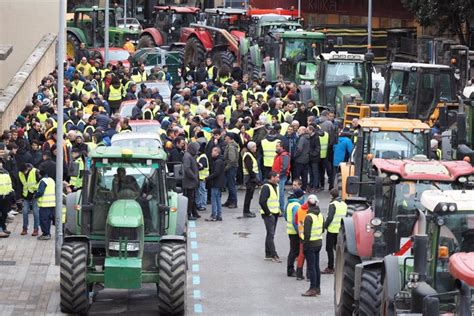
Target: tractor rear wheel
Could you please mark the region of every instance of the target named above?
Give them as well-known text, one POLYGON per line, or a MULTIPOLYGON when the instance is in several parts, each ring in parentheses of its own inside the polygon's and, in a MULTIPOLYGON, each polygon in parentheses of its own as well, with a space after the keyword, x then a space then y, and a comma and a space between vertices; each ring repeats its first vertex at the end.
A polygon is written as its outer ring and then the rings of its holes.
POLYGON ((162 243, 159 258, 159 273, 158 296, 158 305, 160 314, 167 315, 182 315, 185 311, 186 275, 186 245, 182 243, 170 243, 162 243))
POLYGON ((214 63, 218 69, 220 69, 224 66, 227 66, 231 71, 235 58, 234 56, 230 51, 226 50, 218 50, 214 52, 212 52, 211 57, 214 63))
POLYGON ((142 36, 141 36, 138 43, 137 48, 138 49, 144 48, 155 47, 157 46, 152 36, 146 34, 142 36))
POLYGON ((73 34, 71 33, 67 33, 66 50, 66 54, 69 58, 73 58, 74 60, 77 51, 80 49, 80 42, 78 38, 73 34))
POLYGON ((338 234, 338 241, 336 247, 336 261, 334 282, 335 300, 336 315, 340 316, 351 315, 354 308, 354 289, 355 267, 360 261, 359 257, 353 255, 348 252, 346 245, 345 234, 343 230, 338 234))
POLYGON ((253 61, 250 55, 247 55, 247 59, 246 66, 247 73, 252 80, 255 79, 257 79, 260 75, 260 71, 253 61))
POLYGON ((196 37, 192 37, 187 40, 186 45, 184 51, 184 66, 187 66, 192 63, 196 66, 205 60, 206 52, 204 47, 202 43, 196 37))
POLYGON ((359 315, 370 316, 374 316, 379 315, 381 307, 382 301, 382 294, 383 290, 381 277, 381 273, 380 269, 367 269, 362 272, 361 279, 360 291, 359 304, 359 315))
POLYGON ((82 242, 67 242, 63 244, 61 251, 60 266, 60 306, 62 312, 72 314, 87 314, 89 307, 89 287, 87 283, 87 265, 88 253, 87 244, 82 242))

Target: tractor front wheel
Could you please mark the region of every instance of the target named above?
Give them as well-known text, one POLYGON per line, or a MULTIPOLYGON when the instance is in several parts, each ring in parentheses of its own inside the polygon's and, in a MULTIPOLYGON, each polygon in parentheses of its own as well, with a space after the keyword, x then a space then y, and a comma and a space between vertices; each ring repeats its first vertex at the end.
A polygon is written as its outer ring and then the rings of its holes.
POLYGON ((159 258, 159 273, 158 296, 158 305, 160 314, 167 315, 182 315, 185 311, 186 275, 186 245, 183 243, 170 243, 162 243, 159 258))
POLYGON ((232 69, 232 65, 235 59, 234 55, 229 51, 227 50, 218 50, 214 52, 212 52, 211 57, 214 63, 218 69, 220 69, 224 66, 227 66, 230 70, 232 69))
POLYGON ((142 36, 141 36, 138 43, 137 48, 138 49, 144 48, 155 47, 157 46, 152 36, 146 34, 142 36))
POLYGON ((380 269, 366 269, 362 272, 361 279, 360 291, 359 304, 359 315, 370 316, 374 316, 379 315, 382 303, 382 294, 383 290, 381 277, 381 273, 380 269))
POLYGON ((89 287, 87 283, 87 265, 88 253, 87 244, 82 242, 68 242, 63 244, 61 251, 60 264, 60 303, 61 311, 64 313, 86 315, 90 306, 89 299, 89 287))
POLYGON ((187 40, 186 45, 184 51, 184 66, 188 66, 193 63, 196 67, 198 65, 205 60, 206 53, 205 49, 203 45, 198 38, 194 37, 192 37, 187 40))
POLYGON ((67 56, 74 59, 77 51, 80 49, 80 42, 78 38, 74 35, 71 33, 67 33, 66 53, 67 56))

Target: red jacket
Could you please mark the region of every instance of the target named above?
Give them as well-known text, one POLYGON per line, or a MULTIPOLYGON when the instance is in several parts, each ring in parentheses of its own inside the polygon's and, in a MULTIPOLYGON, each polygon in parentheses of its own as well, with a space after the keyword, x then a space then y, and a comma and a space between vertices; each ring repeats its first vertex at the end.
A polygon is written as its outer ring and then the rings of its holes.
POLYGON ((283 170, 282 170, 285 166, 284 167, 283 157, 286 157, 286 176, 289 176, 290 172, 291 163, 290 162, 291 160, 288 152, 287 151, 283 151, 279 153, 278 152, 274 160, 272 168, 272 171, 276 172, 279 174, 281 174, 283 170))

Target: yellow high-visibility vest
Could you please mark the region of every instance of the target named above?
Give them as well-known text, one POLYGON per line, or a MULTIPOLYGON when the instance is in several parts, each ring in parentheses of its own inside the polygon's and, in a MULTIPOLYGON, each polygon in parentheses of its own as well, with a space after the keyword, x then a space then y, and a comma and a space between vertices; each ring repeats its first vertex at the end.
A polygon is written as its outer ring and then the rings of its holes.
POLYGON ((130 77, 133 82, 137 84, 142 82, 142 76, 139 74, 135 75, 133 75, 130 77))
MULTIPOLYGON (((265 186, 269 187, 270 195, 267 201, 267 206, 271 213, 274 214, 280 214, 279 192, 279 190, 278 189, 274 189, 272 185, 267 183, 262 186, 262 188, 265 186)), ((265 214, 265 213, 262 208, 260 211, 261 214, 265 214)))
POLYGON ((32 193, 36 192, 38 188, 38 184, 36 176, 36 173, 37 169, 33 168, 32 168, 28 174, 27 178, 25 178, 25 174, 23 172, 19 172, 19 179, 23 187, 22 195, 25 199, 28 195, 28 192, 32 193))
POLYGON ((263 163, 264 167, 272 167, 273 165, 274 159, 276 155, 276 149, 277 139, 270 141, 266 138, 262 140, 261 144, 263 152, 263 163))
POLYGON ((7 173, 0 173, 0 196, 5 196, 9 194, 13 191, 13 189, 10 175, 7 173))
POLYGON ((197 159, 198 163, 202 158, 205 158, 206 163, 206 167, 202 168, 204 169, 199 170, 199 180, 201 180, 201 181, 205 179, 209 176, 209 162, 207 157, 206 154, 202 153, 204 154, 199 155, 197 159))
POLYGON ((84 129, 84 134, 86 134, 86 133, 90 135, 92 135, 95 131, 95 127, 91 125, 87 125, 84 129))
POLYGON ((323 136, 319 136, 320 144, 320 158, 322 159, 327 158, 328 150, 329 134, 326 132, 325 131, 323 136))
POLYGON ((111 101, 117 101, 122 99, 123 87, 121 84, 119 88, 116 88, 112 85, 110 85, 109 89, 109 93, 108 100, 111 101))
POLYGON ((346 203, 342 201, 339 201, 335 200, 328 204, 330 205, 334 205, 335 207, 335 212, 334 217, 332 221, 328 227, 328 232, 331 233, 339 233, 339 232, 341 225, 341 220, 346 216, 348 207, 346 203))
POLYGON ((207 68, 208 79, 213 80, 214 76, 215 67, 216 66, 212 65, 211 66, 207 68))
POLYGON ((49 117, 48 116, 46 112, 44 113, 39 112, 39 113, 36 114, 36 115, 39 120, 41 124, 44 124, 45 120, 49 117))
POLYGON ((285 134, 286 136, 287 129, 288 131, 289 123, 285 122, 283 122, 282 124, 281 122, 281 127, 280 134, 284 136, 285 134))
POLYGON ((82 188, 82 180, 81 171, 85 170, 84 169, 84 163, 83 159, 79 157, 74 161, 79 164, 79 174, 76 178, 76 176, 71 176, 70 179, 70 185, 75 187, 77 189, 82 188))
POLYGON ((144 112, 143 110, 142 116, 144 120, 150 120, 154 118, 153 111, 149 108, 147 108, 144 112))
MULTIPOLYGON (((295 212, 293 210, 294 207, 296 206, 300 207, 300 203, 295 201, 294 202, 290 202, 287 206, 286 211, 287 231, 287 234, 290 235, 297 235, 297 232, 293 224, 295 212)), ((297 208, 296 211, 298 210, 297 208)))
MULTIPOLYGON (((312 225, 311 230, 310 241, 314 241, 323 239, 322 238, 323 226, 323 217, 321 213, 317 215, 316 215, 312 213, 308 213, 307 216, 310 216, 312 219, 312 225)), ((301 239, 304 240, 304 229, 303 231, 300 235, 301 239)))
POLYGON ((38 206, 41 208, 51 207, 55 207, 56 203, 55 194, 55 181, 51 178, 47 177, 49 178, 44 178, 40 180, 40 184, 42 180, 46 185, 46 187, 42 196, 38 198, 38 206))
POLYGON ((72 88, 72 93, 73 93, 79 96, 82 90, 83 90, 84 82, 80 80, 78 81, 72 81, 71 83, 73 90, 72 88))
POLYGON ((249 172, 245 166, 244 161, 247 156, 251 156, 250 157, 252 161, 252 172, 256 174, 260 173, 259 172, 257 161, 253 154, 249 152, 245 152, 243 155, 242 159, 243 173, 244 176, 249 175, 249 172))

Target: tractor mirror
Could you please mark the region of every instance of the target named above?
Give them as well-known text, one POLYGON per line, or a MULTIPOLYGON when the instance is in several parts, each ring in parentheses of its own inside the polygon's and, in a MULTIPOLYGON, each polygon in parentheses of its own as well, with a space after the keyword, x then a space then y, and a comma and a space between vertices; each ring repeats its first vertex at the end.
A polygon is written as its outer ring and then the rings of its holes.
POLYGON ((169 213, 170 209, 170 207, 166 205, 159 205, 159 208, 158 209, 160 214, 165 214, 169 213))
POLYGON ((346 189, 346 193, 349 194, 357 194, 359 189, 359 181, 358 177, 354 176, 350 176, 347 178, 346 189))
POLYGON ((304 63, 300 63, 299 68, 299 74, 301 75, 305 75, 306 73, 306 64, 304 63))
POLYGON ((173 166, 174 170, 174 179, 177 180, 182 180, 184 177, 183 171, 182 164, 177 164, 173 166))

